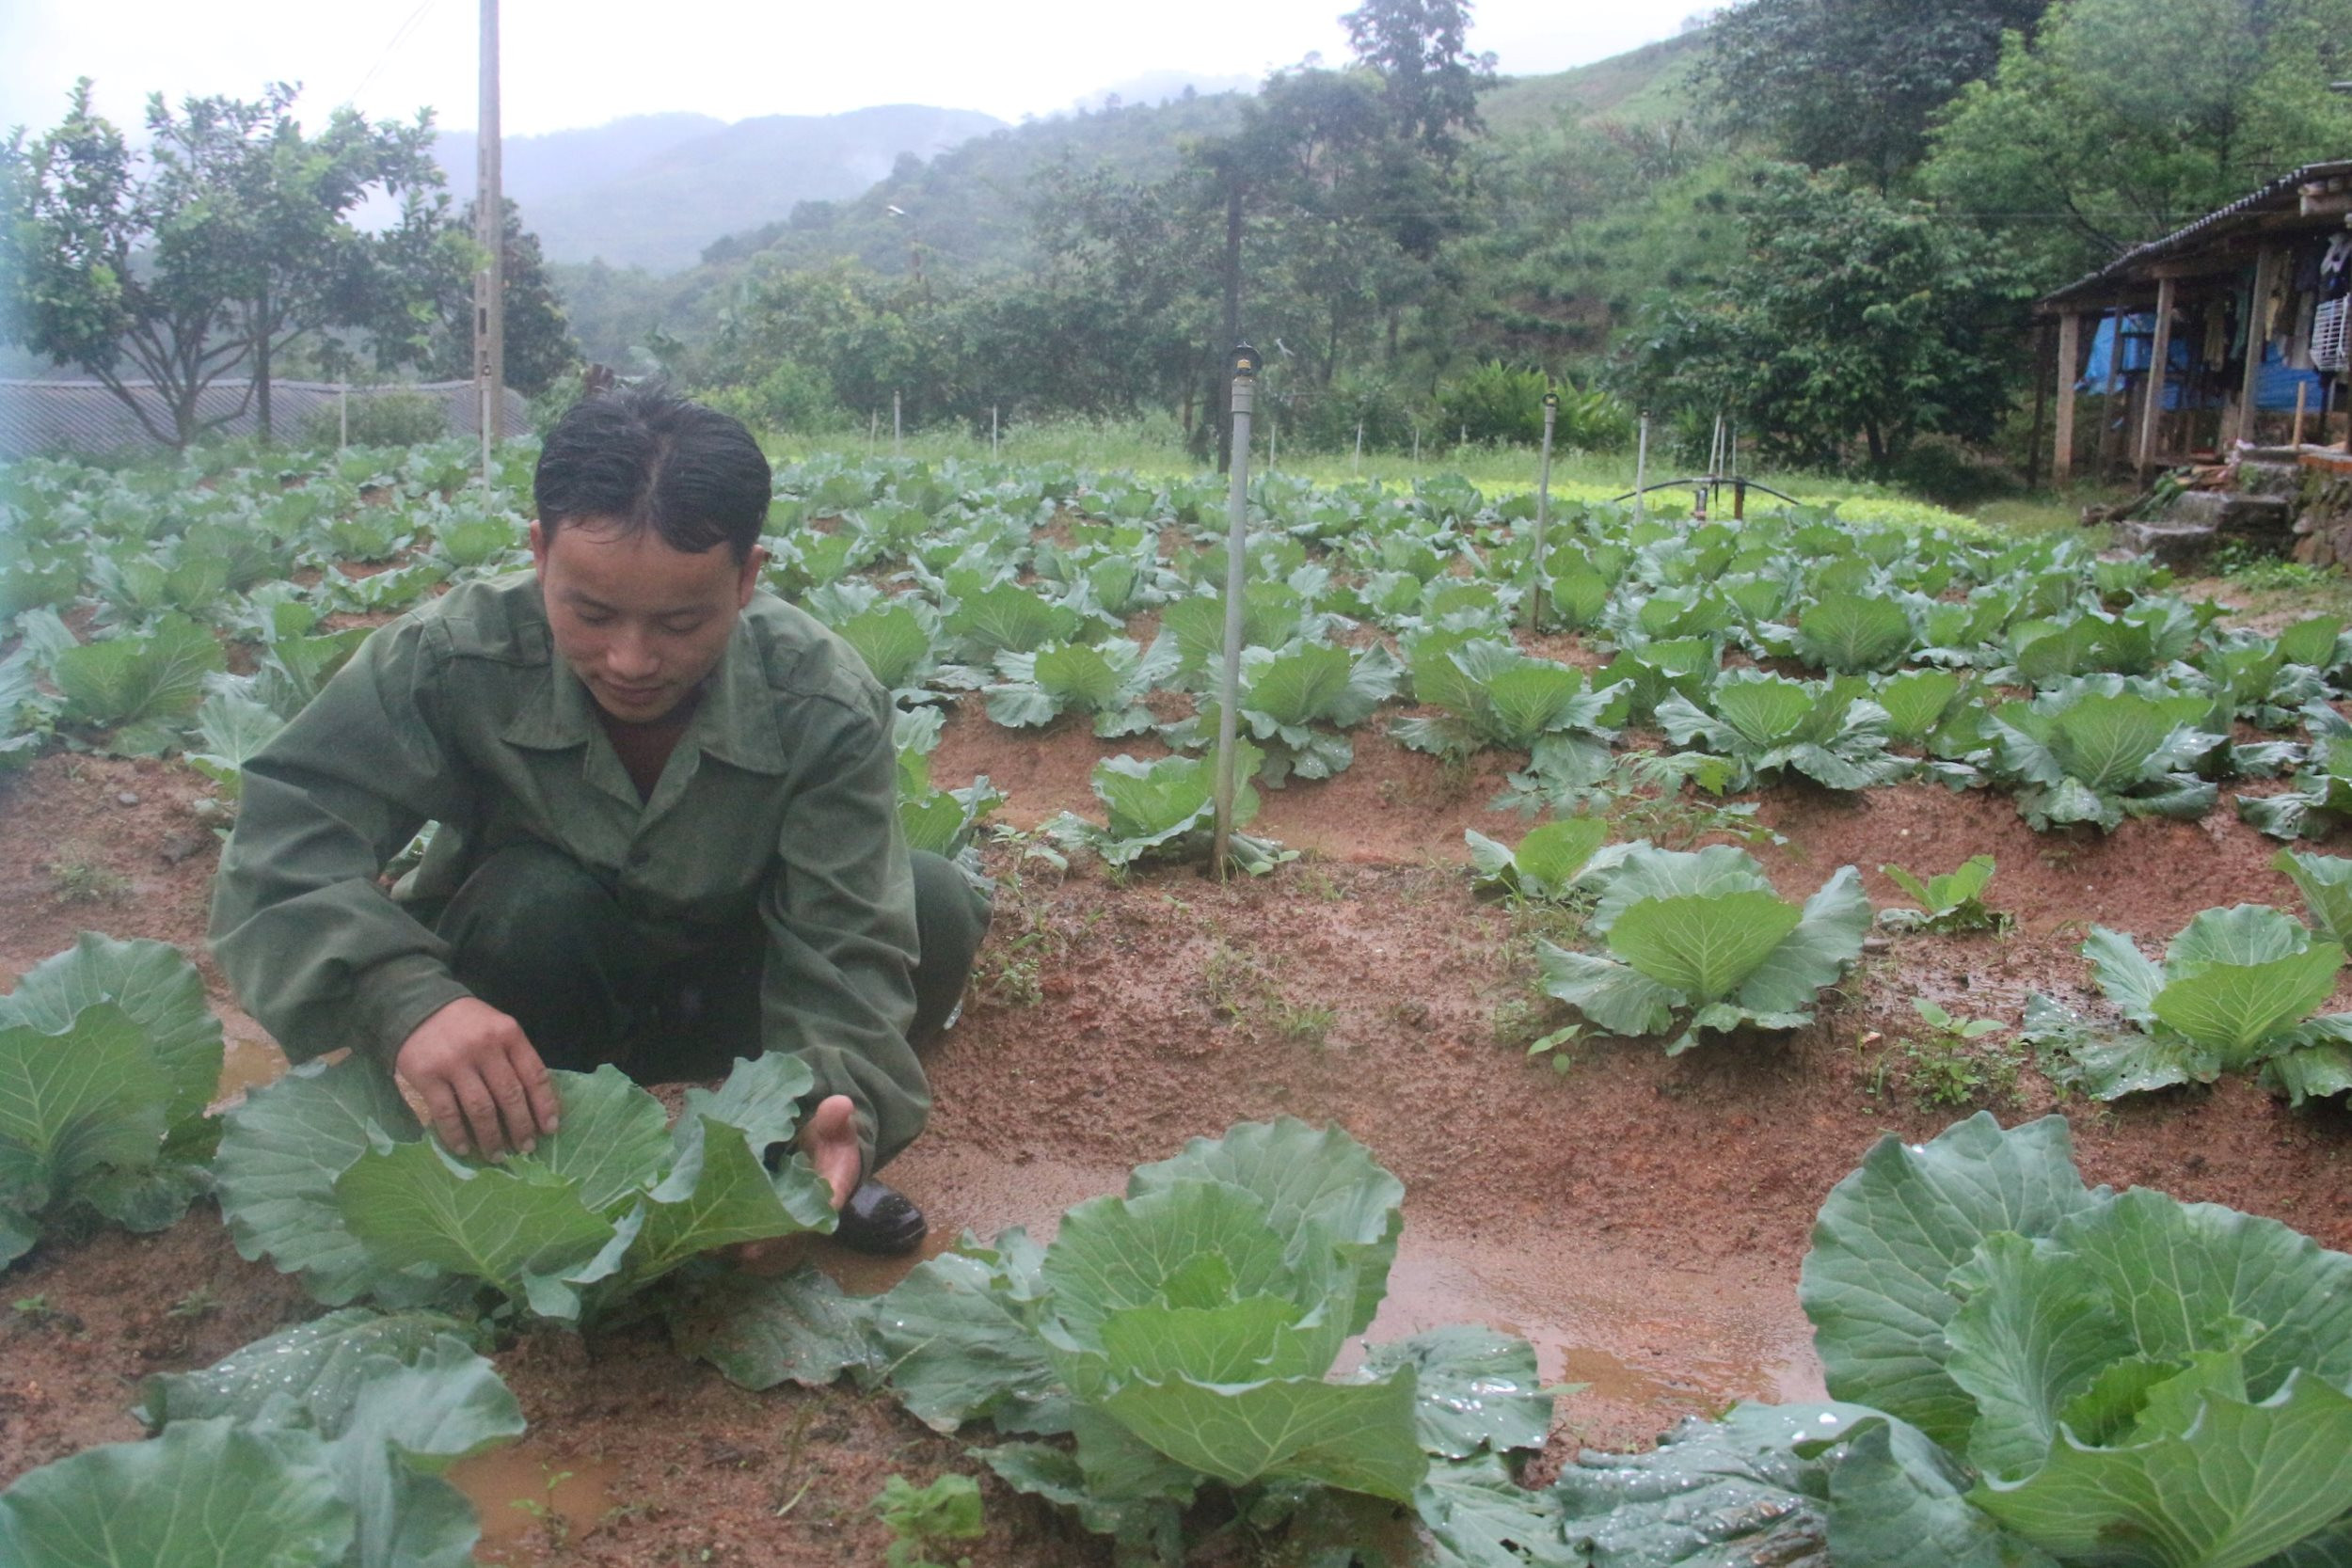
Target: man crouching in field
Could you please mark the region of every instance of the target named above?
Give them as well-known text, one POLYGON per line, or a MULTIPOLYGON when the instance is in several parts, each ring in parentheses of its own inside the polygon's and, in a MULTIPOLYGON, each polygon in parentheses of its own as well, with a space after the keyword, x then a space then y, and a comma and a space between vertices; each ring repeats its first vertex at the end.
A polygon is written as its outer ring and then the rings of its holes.
POLYGON ((771 471, 740 423, 660 390, 637 389, 583 400, 548 434, 535 477, 534 575, 469 584, 376 631, 305 711, 246 767, 238 821, 222 861, 211 921, 214 950, 245 1006, 298 1061, 347 1045, 406 1081, 448 1148, 494 1159, 556 1130, 562 1110, 548 1070, 614 1064, 640 1083, 723 1077, 734 1058, 777 1050, 802 1057, 819 1085, 799 1142, 834 1192, 843 1244, 879 1253, 910 1250, 925 1233, 920 1210, 871 1176, 923 1129, 930 1093, 916 1053, 950 1021, 988 920, 987 905, 948 863, 904 847, 896 813, 892 705, 851 649, 757 585, 771 471), (426 820, 439 824, 421 864, 388 895, 382 870, 426 820))

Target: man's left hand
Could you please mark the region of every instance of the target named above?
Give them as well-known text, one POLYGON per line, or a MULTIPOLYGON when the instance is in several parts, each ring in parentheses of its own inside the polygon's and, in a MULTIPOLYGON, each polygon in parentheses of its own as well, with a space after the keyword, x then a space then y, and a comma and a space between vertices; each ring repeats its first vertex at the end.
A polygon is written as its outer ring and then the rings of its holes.
MULTIPOLYGON (((830 1185, 832 1207, 838 1212, 859 1183, 863 1163, 854 1125, 854 1102, 845 1095, 833 1095, 818 1103, 796 1139, 799 1151, 807 1156, 817 1175, 830 1185)), ((765 1275, 780 1274, 805 1257, 809 1239, 803 1234, 739 1243, 725 1250, 731 1261, 747 1272, 765 1275)))

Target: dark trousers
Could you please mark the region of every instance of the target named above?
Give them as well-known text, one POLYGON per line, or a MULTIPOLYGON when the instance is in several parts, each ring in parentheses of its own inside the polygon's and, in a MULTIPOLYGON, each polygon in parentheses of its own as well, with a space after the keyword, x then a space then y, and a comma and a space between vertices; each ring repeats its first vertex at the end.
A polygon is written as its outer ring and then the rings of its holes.
MULTIPOLYGON (((481 999, 515 1018, 548 1067, 586 1072, 608 1061, 644 1084, 723 1077, 736 1058, 759 1054, 762 934, 755 924, 707 952, 666 963, 647 954, 610 891, 576 861, 547 846, 525 842, 496 851, 474 870, 438 916, 436 932, 452 945, 453 974, 481 999)), ((989 922, 989 904, 949 862, 920 850, 911 852, 921 956, 914 974, 917 1008, 908 1039, 918 1051, 929 1047, 955 1012, 989 922)))

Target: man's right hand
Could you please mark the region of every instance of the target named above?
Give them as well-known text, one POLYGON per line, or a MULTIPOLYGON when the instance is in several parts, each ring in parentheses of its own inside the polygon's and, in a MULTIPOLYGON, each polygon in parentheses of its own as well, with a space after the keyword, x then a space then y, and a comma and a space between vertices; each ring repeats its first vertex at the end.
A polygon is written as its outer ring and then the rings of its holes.
POLYGON ((453 1153, 500 1159, 510 1148, 531 1153, 538 1137, 557 1131, 559 1103, 550 1075, 516 1021, 476 998, 463 997, 429 1016, 399 1048, 394 1069, 423 1099, 435 1132, 453 1153))

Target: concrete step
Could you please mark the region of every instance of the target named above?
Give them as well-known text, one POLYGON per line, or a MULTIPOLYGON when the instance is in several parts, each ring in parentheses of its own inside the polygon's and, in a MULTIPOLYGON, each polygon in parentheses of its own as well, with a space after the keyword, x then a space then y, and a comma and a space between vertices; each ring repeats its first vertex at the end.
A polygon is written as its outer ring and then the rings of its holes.
POLYGON ((2166 526, 2201 527, 2230 538, 2244 539, 2256 544, 2273 543, 2282 554, 2292 542, 2294 506, 2284 496, 2251 495, 2234 491, 2190 491, 2175 497, 2158 520, 2166 526))
POLYGON ((2115 525, 2115 543, 2124 549, 2152 556, 2164 565, 2178 567, 2195 564, 2213 549, 2220 535, 2211 524, 2166 520, 2130 521, 2115 525))
POLYGON ((2241 494, 2279 498, 2291 500, 2298 495, 2304 470, 2300 465, 2293 461, 2268 462, 2241 461, 2235 468, 2235 489, 2241 494))

